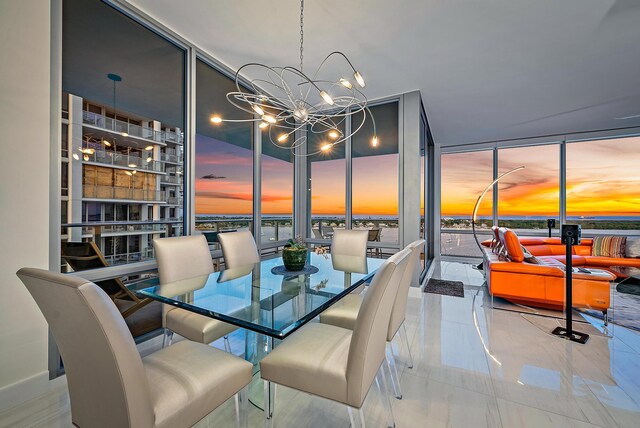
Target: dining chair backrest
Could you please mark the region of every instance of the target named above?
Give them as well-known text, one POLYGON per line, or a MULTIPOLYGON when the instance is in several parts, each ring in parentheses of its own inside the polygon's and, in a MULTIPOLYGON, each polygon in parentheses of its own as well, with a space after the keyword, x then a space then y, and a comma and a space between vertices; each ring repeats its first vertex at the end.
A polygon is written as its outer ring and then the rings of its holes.
POLYGON ((368 230, 368 241, 379 241, 380 239, 380 237, 381 229, 377 228, 378 229, 372 229, 368 230))
POLYGON ((142 361, 130 332, 116 307, 104 291, 89 281, 80 278, 33 268, 24 268, 16 272, 38 305, 50 327, 64 362, 71 405, 72 421, 75 426, 153 427, 154 415, 148 383, 142 361))
POLYGON ((207 240, 204 235, 199 235, 195 236, 185 236, 154 239, 153 242, 158 267, 158 271, 161 285, 185 279, 209 274, 214 271, 213 263, 207 240))
POLYGON ((357 256, 366 257, 368 232, 367 230, 354 230, 338 229, 334 231, 331 246, 331 254, 349 256, 357 256))
POLYGON ((249 230, 244 231, 221 233, 218 237, 222 250, 226 268, 233 268, 245 265, 255 264, 260 262, 260 258, 253 235, 249 230))
POLYGON ((399 283, 409 260, 410 250, 404 249, 386 260, 376 273, 363 299, 354 327, 350 345, 347 366, 347 397, 348 405, 360 408, 377 372, 385 357, 386 337, 390 316, 397 292, 399 283))
POLYGON ((391 315, 387 335, 387 341, 391 341, 404 321, 406 314, 406 309, 409 291, 415 275, 417 266, 425 241, 421 239, 413 242, 406 247, 410 252, 409 259, 399 285, 391 315))

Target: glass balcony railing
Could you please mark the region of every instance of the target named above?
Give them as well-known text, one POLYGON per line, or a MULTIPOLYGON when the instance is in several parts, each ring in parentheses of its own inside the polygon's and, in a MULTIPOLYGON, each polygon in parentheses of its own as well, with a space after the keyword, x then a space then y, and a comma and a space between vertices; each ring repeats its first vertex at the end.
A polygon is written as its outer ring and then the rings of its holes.
POLYGON ((183 162, 182 156, 172 153, 161 153, 161 160, 165 162, 169 162, 173 163, 182 164, 183 162))
POLYGON ((120 187, 98 186, 84 184, 83 187, 83 198, 102 199, 112 199, 129 200, 142 201, 165 202, 167 201, 165 192, 161 191, 120 187))
POLYGON ((166 175, 161 177, 160 181, 162 182, 160 183, 169 183, 173 184, 182 185, 183 181, 181 176, 174 176, 166 175))
POLYGON ((87 111, 83 111, 83 123, 107 130, 135 137, 142 138, 153 141, 166 143, 167 142, 182 144, 182 135, 172 131, 158 131, 148 128, 104 116, 100 114, 87 111))
POLYGON ((181 205, 182 203, 182 198, 180 197, 167 197, 166 200, 167 203, 173 205, 181 205))
POLYGON ((136 155, 110 151, 99 148, 91 147, 94 145, 86 145, 85 143, 86 148, 90 148, 94 150, 93 154, 85 154, 82 156, 86 157, 86 162, 91 162, 109 165, 125 167, 131 167, 142 171, 165 172, 165 167, 164 163, 152 160, 147 160, 150 158, 145 158, 136 155))

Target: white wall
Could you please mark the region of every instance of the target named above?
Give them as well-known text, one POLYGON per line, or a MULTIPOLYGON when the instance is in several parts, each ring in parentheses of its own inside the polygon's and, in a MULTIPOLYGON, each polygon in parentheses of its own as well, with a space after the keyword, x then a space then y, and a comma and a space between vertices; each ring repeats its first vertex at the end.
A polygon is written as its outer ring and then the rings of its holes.
POLYGON ((37 387, 46 386, 48 377, 47 366, 48 331, 46 322, 32 298, 14 273, 23 266, 49 268, 49 262, 50 73, 50 5, 48 0, 0 0, 0 127, 0 410, 38 393, 37 387))

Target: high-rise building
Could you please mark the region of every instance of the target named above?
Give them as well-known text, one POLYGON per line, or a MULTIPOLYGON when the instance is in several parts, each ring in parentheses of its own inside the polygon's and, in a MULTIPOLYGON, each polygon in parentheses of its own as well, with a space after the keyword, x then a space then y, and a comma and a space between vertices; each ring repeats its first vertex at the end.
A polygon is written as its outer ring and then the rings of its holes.
POLYGON ((61 189, 62 241, 77 242, 94 241, 110 265, 140 261, 153 257, 152 239, 182 234, 183 172, 183 134, 179 128, 148 118, 114 109, 66 92, 63 96, 61 189))

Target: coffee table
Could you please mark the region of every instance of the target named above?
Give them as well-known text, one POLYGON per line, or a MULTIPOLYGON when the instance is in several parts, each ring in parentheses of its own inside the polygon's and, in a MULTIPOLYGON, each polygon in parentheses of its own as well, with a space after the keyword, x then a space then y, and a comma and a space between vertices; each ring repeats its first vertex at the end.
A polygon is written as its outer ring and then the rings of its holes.
POLYGON ((610 269, 624 277, 617 285, 616 290, 621 293, 624 293, 636 295, 640 295, 640 268, 628 266, 614 266, 610 269))

